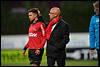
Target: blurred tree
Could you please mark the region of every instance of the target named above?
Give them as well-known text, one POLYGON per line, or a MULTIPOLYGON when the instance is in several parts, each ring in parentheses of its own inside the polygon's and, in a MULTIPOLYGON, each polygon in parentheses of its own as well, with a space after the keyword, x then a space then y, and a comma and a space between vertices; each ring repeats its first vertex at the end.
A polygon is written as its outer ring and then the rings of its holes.
POLYGON ((61 1, 48 1, 49 10, 50 9, 53 7, 55 7, 55 6, 60 8, 60 5, 61 1))
POLYGON ((91 1, 62 1, 61 6, 62 15, 65 21, 67 21, 70 25, 71 32, 88 32, 88 27, 91 15, 93 14, 92 7, 91 8, 92 4, 91 1))
POLYGON ((48 16, 50 8, 54 6, 57 6, 61 8, 61 13, 63 17, 64 20, 70 24, 70 31, 73 32, 88 32, 89 22, 90 22, 90 18, 93 14, 94 13, 93 11, 92 2, 94 1, 1 1, 1 35, 19 34, 26 34, 28 33, 29 21, 28 17, 26 13, 27 10, 31 8, 35 7, 39 8, 42 14, 44 19, 45 19, 45 23, 48 24, 49 20, 49 14, 48 16))

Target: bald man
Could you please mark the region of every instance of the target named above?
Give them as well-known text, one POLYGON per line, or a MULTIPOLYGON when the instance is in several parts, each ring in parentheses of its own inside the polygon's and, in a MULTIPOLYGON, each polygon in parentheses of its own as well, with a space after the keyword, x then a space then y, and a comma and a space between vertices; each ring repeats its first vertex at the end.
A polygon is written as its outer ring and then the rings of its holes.
POLYGON ((60 66, 65 66, 65 65, 66 51, 65 53, 66 43, 67 45, 70 39, 69 36, 69 24, 62 19, 61 14, 60 8, 56 7, 54 7, 50 9, 50 13, 49 14, 50 18, 50 22, 47 27, 46 31, 47 39, 47 45, 46 50, 47 62, 48 66, 54 66, 55 62, 56 61, 57 61, 57 65, 60 66))

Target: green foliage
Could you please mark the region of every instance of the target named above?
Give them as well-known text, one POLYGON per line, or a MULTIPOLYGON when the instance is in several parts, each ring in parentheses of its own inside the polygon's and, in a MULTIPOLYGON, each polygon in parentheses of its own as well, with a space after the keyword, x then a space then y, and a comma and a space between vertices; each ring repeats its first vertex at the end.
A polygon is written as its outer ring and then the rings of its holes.
MULTIPOLYGON (((48 24, 49 20, 49 14, 48 16, 49 12, 50 6, 55 5, 53 0, 51 3, 54 3, 51 5, 49 5, 49 1, 21 1, 15 2, 17 1, 10 2, 6 1, 2 1, 1 4, 1 33, 2 35, 7 34, 27 34, 29 25, 29 20, 27 15, 25 14, 27 13, 12 13, 12 8, 16 8, 18 7, 25 8, 27 10, 31 8, 35 7, 39 8, 42 14, 44 19, 45 19, 45 23, 48 24)), ((58 5, 60 6, 62 15, 64 20, 69 23, 70 27, 70 31, 73 32, 88 32, 89 22, 90 24, 90 19, 93 14, 93 8, 92 3, 94 2, 90 1, 55 1, 59 3, 58 5)))
POLYGON ((24 56, 22 54, 22 50, 20 50, 14 49, 16 50, 13 49, 11 50, 2 50, 1 53, 1 63, 16 63, 27 62, 28 61, 28 57, 27 56, 28 56, 26 52, 26 56, 24 56))
POLYGON ((70 24, 70 31, 73 32, 88 32, 89 22, 90 24, 90 19, 93 14, 92 2, 90 1, 63 1, 61 4, 61 9, 62 7, 61 11, 62 9, 62 13, 64 20, 70 24))
MULTIPOLYGON (((5 50, 1 50, 1 66, 32 66, 29 64, 28 55, 28 51, 26 52, 26 56, 22 56, 22 50, 20 49, 9 49, 5 50)), ((66 58, 66 66, 98 66, 98 61, 96 60, 67 60, 66 58)), ((47 66, 47 59, 46 55, 46 51, 45 49, 42 59, 41 66, 47 66)), ((55 66, 57 66, 57 63, 55 63, 55 66)))

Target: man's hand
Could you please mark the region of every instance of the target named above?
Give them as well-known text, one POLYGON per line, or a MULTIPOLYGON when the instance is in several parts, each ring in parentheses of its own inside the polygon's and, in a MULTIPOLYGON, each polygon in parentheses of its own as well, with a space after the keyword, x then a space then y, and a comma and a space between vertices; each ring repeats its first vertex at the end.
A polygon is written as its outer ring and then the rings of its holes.
POLYGON ((96 50, 94 49, 90 49, 89 51, 90 55, 90 59, 94 59, 93 58, 96 53, 96 50))
POLYGON ((26 51, 24 49, 22 53, 23 55, 24 57, 26 54, 25 55, 26 51))
POLYGON ((91 50, 90 48, 90 53, 92 53, 96 50, 91 50))
POLYGON ((94 49, 90 49, 89 51, 91 55, 95 54, 96 52, 96 50, 94 49))
POLYGON ((38 55, 40 54, 40 50, 37 49, 35 52, 37 56, 38 55))

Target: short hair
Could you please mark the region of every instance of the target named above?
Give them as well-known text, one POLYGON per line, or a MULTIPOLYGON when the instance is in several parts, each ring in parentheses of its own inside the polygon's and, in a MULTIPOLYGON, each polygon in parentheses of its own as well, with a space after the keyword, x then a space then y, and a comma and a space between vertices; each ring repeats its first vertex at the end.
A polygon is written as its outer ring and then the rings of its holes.
POLYGON ((28 10, 27 13, 28 14, 30 12, 37 13, 35 14, 39 15, 39 9, 37 8, 32 8, 28 10))
POLYGON ((93 4, 93 6, 99 8, 99 1, 95 1, 93 4))

